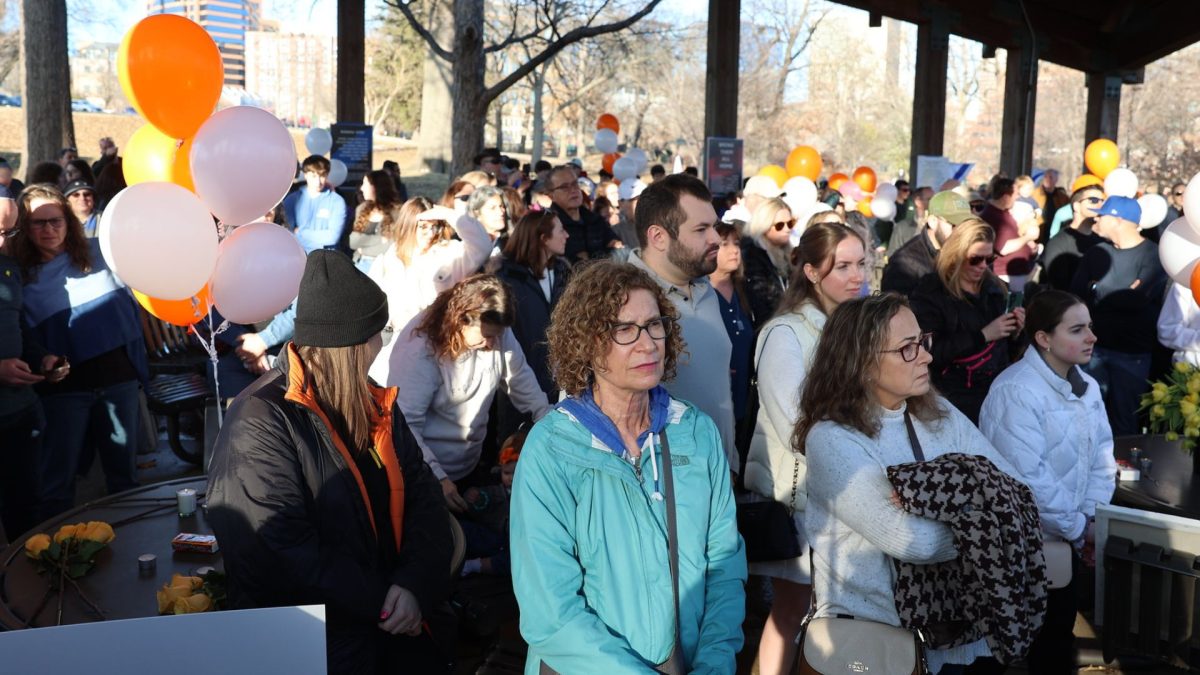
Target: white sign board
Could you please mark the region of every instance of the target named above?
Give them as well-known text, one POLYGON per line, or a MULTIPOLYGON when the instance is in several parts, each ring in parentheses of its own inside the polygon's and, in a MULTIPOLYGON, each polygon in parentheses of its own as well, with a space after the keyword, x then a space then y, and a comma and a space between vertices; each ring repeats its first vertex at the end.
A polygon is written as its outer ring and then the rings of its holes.
POLYGON ((952 162, 943 156, 918 155, 913 188, 930 187, 936 192, 941 190, 943 185, 949 180, 963 181, 973 167, 973 163, 962 163, 952 162))
POLYGON ((230 675, 272 673, 287 673, 291 675, 322 675, 326 674, 325 606, 311 606, 211 612, 80 624, 5 632, 0 632, 0 648, 4 673, 169 673, 173 675, 230 675))

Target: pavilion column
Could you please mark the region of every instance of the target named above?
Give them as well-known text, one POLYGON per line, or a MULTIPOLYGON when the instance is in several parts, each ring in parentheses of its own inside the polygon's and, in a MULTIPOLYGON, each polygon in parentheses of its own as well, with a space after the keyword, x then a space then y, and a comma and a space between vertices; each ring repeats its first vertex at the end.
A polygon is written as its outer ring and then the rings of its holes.
POLYGON ((1086 80, 1088 94, 1085 124, 1085 144, 1098 138, 1106 138, 1117 142, 1120 110, 1120 103, 1123 78, 1117 73, 1087 73, 1086 80))
POLYGON ((336 87, 336 106, 337 122, 365 122, 365 0, 338 0, 336 87))
POLYGON ((1007 57, 1001 145, 1000 172, 1011 177, 1029 174, 1032 166, 1032 155, 1034 140, 1034 124, 1036 105, 1038 60, 1030 44, 1024 43, 1007 49, 1007 57))
MULTIPOLYGON (((917 155, 942 155, 944 144, 949 33, 945 20, 939 13, 935 13, 929 22, 918 23, 912 122, 912 134, 909 175, 911 180, 916 180, 917 155)), ((940 186, 929 186, 936 190, 940 186)))
POLYGON ((705 102, 705 137, 736 137, 739 75, 740 23, 740 0, 709 0, 705 102))

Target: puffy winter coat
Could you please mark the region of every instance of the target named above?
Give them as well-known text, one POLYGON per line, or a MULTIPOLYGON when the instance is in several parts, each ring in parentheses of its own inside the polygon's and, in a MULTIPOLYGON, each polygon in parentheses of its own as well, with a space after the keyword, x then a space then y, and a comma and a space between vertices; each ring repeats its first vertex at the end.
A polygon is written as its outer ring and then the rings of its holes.
MULTIPOLYGON (((654 673, 654 665, 666 661, 675 642, 674 598, 669 560, 665 501, 655 499, 654 463, 662 457, 653 433, 641 457, 640 478, 631 463, 592 434, 580 421, 559 407, 535 425, 526 440, 515 476, 510 515, 514 587, 521 611, 521 633, 530 646, 525 673, 535 675, 543 661, 556 672, 578 674, 654 673)), ((672 399, 664 428, 670 445, 679 546, 679 591, 682 656, 691 673, 734 673, 734 656, 743 643, 744 585, 747 573, 743 544, 737 529, 729 466, 714 422, 690 404, 672 399)))
POLYGON ((516 308, 516 322, 512 328, 514 334, 543 391, 552 400, 556 399, 558 391, 549 368, 546 334, 550 321, 551 312, 565 289, 570 273, 570 266, 563 257, 553 257, 547 267, 553 274, 549 301, 545 296, 539 279, 534 277, 531 269, 507 259, 502 263, 498 275, 512 290, 516 308))
POLYGON ((804 456, 792 451, 791 437, 799 414, 800 391, 809 369, 826 320, 825 314, 812 303, 804 303, 799 311, 774 318, 760 330, 755 357, 760 405, 755 430, 751 441, 745 472, 746 487, 763 496, 774 499, 797 511, 803 511, 807 500, 805 485, 807 467, 804 456), (794 481, 796 483, 795 500, 792 499, 794 481))
POLYGON ((768 321, 774 314, 784 293, 787 279, 780 274, 767 252, 752 237, 742 237, 740 244, 742 255, 745 282, 747 295, 750 301, 750 311, 753 324, 756 330, 768 321))
POLYGON ((1035 349, 1030 348, 1022 358, 997 377, 984 403, 980 418, 980 429, 995 447, 1015 468, 1018 478, 1027 484, 1035 494, 1044 532, 1072 542, 1082 536, 1089 516, 1094 516, 1096 504, 1108 504, 1115 490, 1116 466, 1113 451, 1113 437, 1097 381, 1076 367, 1071 368, 1069 382, 1053 371, 1035 349))
POLYGON ((233 404, 215 446, 207 494, 207 516, 223 552, 230 606, 240 608, 322 604, 326 606, 329 673, 372 673, 381 654, 398 652, 392 638, 377 627, 388 587, 394 584, 414 593, 425 618, 443 601, 448 589, 452 542, 447 511, 441 490, 395 404, 396 389, 374 389, 375 399, 388 414, 373 429, 373 438, 388 479, 388 503, 372 500, 356 463, 315 402, 294 346, 290 345, 279 366, 242 392, 233 404), (391 535, 383 538, 376 532, 381 509, 386 509, 391 535))

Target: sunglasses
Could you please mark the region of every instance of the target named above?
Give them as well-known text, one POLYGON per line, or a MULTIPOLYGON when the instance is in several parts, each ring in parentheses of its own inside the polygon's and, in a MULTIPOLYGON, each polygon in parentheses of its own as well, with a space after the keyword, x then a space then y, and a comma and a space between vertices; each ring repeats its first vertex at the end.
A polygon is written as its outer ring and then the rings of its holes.
POLYGON ((1081 200, 1086 203, 1096 205, 1101 204, 1105 201, 1103 199, 1096 197, 1088 197, 1081 200))
POLYGON ((1185 193, 1182 191, 1177 191, 1173 193, 1175 197, 1176 196, 1184 196, 1185 193))
POLYGON ((986 256, 969 256, 966 263, 970 266, 977 266, 986 262, 989 265, 993 263, 998 258, 994 253, 986 256))
POLYGON ((781 231, 786 228, 790 230, 794 228, 796 224, 796 220, 792 218, 792 220, 774 223, 773 226, 776 231, 781 231))
POLYGON ((471 196, 472 195, 466 194, 468 195, 461 195, 455 196, 455 199, 464 203, 468 202, 471 196))

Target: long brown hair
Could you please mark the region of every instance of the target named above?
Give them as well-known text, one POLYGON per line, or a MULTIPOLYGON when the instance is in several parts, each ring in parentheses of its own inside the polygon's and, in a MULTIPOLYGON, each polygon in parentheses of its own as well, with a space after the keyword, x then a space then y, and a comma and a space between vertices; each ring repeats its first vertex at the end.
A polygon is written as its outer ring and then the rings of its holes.
MULTIPOLYGON (((800 414, 791 439, 794 451, 804 454, 808 433, 816 423, 827 420, 874 438, 880 431, 879 404, 873 398, 870 380, 877 375, 883 350, 887 347, 890 320, 902 310, 909 307, 908 300, 895 292, 851 300, 840 305, 825 325, 801 393, 800 414)), ((918 419, 929 423, 944 418, 948 412, 937 402, 936 393, 931 389, 925 395, 907 399, 907 410, 918 419)))
POLYGON ((487 323, 510 328, 515 322, 515 311, 510 292, 505 284, 492 274, 476 274, 461 281, 438 295, 415 330, 414 335, 426 337, 436 356, 440 358, 453 360, 467 351, 467 346, 463 340, 462 332, 465 327, 487 323))
POLYGON ((817 296, 816 285, 810 281, 804 271, 805 264, 811 265, 818 270, 821 280, 829 274, 833 266, 836 249, 841 242, 851 237, 857 238, 866 250, 866 245, 858 233, 846 226, 839 223, 820 222, 808 227, 802 235, 794 253, 796 261, 795 268, 788 286, 781 299, 775 315, 780 316, 798 311, 804 302, 810 302, 823 312, 825 311, 817 296))
POLYGON ((371 213, 377 209, 383 214, 383 219, 380 223, 378 234, 385 234, 390 232, 394 225, 393 219, 396 208, 400 206, 400 201, 390 174, 381 170, 375 170, 366 174, 366 179, 373 189, 376 197, 372 200, 364 201, 359 207, 353 225, 354 232, 364 232, 368 225, 371 213))
MULTIPOLYGON (((433 206, 432 202, 422 197, 416 197, 407 201, 398 209, 395 224, 392 231, 384 234, 390 236, 395 242, 395 254, 406 266, 410 265, 414 256, 419 222, 416 217, 433 206)), ((449 227, 443 225, 438 231, 438 239, 446 241, 449 237, 446 232, 449 227)), ((439 240, 434 240, 435 246, 439 240)))
POLYGON ((373 445, 371 430, 382 414, 372 394, 366 372, 370 364, 370 349, 367 343, 343 347, 296 346, 305 370, 305 387, 310 389, 318 405, 327 417, 335 432, 353 452, 363 452, 373 445))
MULTIPOLYGON (((960 300, 964 298, 960 280, 968 257, 970 248, 977 243, 986 243, 994 246, 995 236, 992 227, 980 219, 970 218, 954 227, 951 234, 943 244, 936 260, 937 273, 948 293, 960 300)), ((984 281, 991 279, 995 282, 995 276, 989 268, 984 275, 984 281)))
POLYGON ((20 230, 16 236, 7 238, 6 247, 21 268, 23 280, 27 282, 33 280, 37 268, 43 263, 42 254, 34 244, 31 236, 32 202, 37 199, 50 201, 58 206, 66 223, 65 251, 70 258, 73 265, 85 273, 90 273, 93 267, 88 240, 84 231, 83 226, 58 188, 49 184, 34 184, 25 188, 21 193, 18 200, 18 218, 16 227, 20 230))
POLYGON ((553 233, 555 224, 558 220, 556 212, 551 211, 528 212, 516 225, 505 245, 503 253, 511 261, 529 268, 537 279, 543 278, 548 260, 548 253, 545 242, 553 233))

